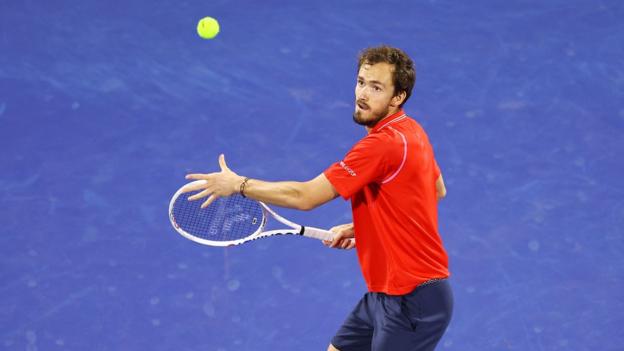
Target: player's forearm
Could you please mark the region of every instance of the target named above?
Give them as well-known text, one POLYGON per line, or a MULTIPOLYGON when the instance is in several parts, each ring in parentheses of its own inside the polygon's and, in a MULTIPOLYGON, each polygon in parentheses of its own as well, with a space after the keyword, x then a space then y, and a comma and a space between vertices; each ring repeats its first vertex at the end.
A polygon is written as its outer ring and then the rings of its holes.
POLYGON ((186 175, 186 179, 202 181, 192 183, 185 187, 185 192, 200 191, 194 195, 190 196, 189 200, 197 200, 208 197, 202 205, 203 208, 208 206, 217 198, 241 192, 248 197, 279 206, 303 210, 310 210, 337 197, 338 193, 323 173, 308 182, 268 182, 252 179, 247 179, 235 173, 226 166, 225 157, 222 153, 218 159, 222 171, 208 174, 195 173, 186 175))
POLYGON ((249 179, 244 186, 244 195, 257 200, 282 207, 304 210, 308 210, 316 207, 309 200, 305 192, 305 183, 292 181, 270 182, 253 179, 249 179))

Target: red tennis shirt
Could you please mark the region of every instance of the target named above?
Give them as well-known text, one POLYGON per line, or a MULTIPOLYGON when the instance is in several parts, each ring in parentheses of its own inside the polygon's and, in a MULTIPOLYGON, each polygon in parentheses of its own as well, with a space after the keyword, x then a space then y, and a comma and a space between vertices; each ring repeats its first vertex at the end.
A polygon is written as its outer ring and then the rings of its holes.
POLYGON ((435 183, 440 174, 431 145, 423 128, 401 110, 381 121, 347 153, 343 160, 332 165, 323 172, 342 197, 351 200, 358 258, 369 291, 397 295, 409 293, 417 286, 430 279, 449 277, 448 258, 438 231, 437 216, 437 200, 435 183))

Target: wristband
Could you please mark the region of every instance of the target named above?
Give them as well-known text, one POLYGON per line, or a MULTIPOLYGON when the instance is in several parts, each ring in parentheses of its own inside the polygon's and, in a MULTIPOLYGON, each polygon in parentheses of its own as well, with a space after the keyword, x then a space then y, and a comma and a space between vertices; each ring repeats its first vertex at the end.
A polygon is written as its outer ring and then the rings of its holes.
POLYGON ((247 183, 250 179, 249 177, 245 177, 243 181, 240 186, 239 191, 240 195, 246 198, 245 194, 244 193, 245 188, 247 183))

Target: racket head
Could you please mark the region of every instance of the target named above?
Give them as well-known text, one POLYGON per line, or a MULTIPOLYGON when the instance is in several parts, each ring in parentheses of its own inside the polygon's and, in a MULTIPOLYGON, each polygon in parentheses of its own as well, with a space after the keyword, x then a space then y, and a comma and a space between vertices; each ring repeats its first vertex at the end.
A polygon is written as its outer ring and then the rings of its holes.
POLYGON ((187 187, 205 182, 199 179, 180 188, 171 199, 169 209, 169 217, 172 225, 177 232, 189 240, 205 245, 222 247, 240 244, 251 239, 261 233, 266 224, 267 219, 265 210, 257 201, 249 199, 237 194, 231 196, 218 198, 205 208, 200 208, 204 200, 189 201, 188 197, 193 196, 203 190, 185 192, 187 187))

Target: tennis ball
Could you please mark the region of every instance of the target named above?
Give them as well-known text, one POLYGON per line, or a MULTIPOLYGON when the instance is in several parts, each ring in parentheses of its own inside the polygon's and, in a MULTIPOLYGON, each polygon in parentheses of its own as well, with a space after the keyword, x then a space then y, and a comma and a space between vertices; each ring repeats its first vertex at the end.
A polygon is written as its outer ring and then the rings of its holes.
POLYGON ((199 36, 205 39, 211 39, 215 37, 219 32, 220 27, 218 21, 211 17, 204 17, 198 22, 197 27, 197 32, 199 36))

